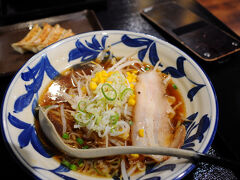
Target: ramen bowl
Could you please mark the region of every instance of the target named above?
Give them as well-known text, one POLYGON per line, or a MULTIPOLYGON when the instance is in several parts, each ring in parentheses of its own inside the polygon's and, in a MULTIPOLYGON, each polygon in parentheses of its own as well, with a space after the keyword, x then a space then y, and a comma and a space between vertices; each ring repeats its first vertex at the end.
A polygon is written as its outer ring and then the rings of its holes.
MULTIPOLYGON (((35 55, 25 63, 25 65, 18 71, 10 84, 5 96, 2 107, 2 119, 1 123, 3 136, 9 147, 17 158, 34 177, 42 179, 96 179, 97 177, 88 176, 68 169, 53 157, 44 147, 39 138, 36 128, 35 120, 36 116, 35 109, 37 107, 39 97, 48 84, 63 71, 70 67, 80 63, 95 59, 108 50, 116 57, 120 57, 132 55, 141 61, 155 65, 160 60, 159 70, 163 72, 171 75, 185 102, 186 108, 186 120, 184 124, 186 128, 186 137, 182 149, 198 151, 203 153, 207 152, 213 140, 217 128, 218 114, 218 108, 216 95, 213 87, 208 77, 198 64, 186 54, 176 47, 164 41, 152 36, 144 34, 125 31, 98 31, 81 34, 62 40, 51 45, 35 55)), ((172 157, 167 160, 154 166, 149 166, 144 172, 132 175, 131 179, 146 179, 150 178, 167 179, 180 179, 190 172, 195 166, 183 158, 176 158, 172 157)))

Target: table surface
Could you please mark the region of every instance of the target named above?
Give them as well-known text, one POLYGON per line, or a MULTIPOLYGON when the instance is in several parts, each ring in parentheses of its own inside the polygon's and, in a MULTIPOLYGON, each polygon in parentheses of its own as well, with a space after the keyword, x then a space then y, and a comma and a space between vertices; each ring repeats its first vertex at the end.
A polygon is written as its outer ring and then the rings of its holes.
MULTIPOLYGON (((99 20, 105 30, 127 30, 149 34, 165 40, 179 47, 199 63, 209 76, 215 89, 218 98, 219 108, 219 120, 217 132, 214 140, 208 152, 208 154, 236 160, 240 161, 240 151, 236 148, 240 146, 239 135, 240 120, 237 112, 240 112, 240 95, 239 91, 240 87, 240 82, 239 78, 240 70, 240 54, 238 53, 214 62, 206 62, 200 59, 189 52, 159 29, 150 23, 140 15, 139 11, 144 8, 158 2, 162 2, 163 0, 112 0, 107 0, 105 8, 97 8, 96 13, 99 20)), ((198 163, 196 168, 185 177, 182 179, 238 179, 240 174, 239 170, 232 170, 223 167, 205 163, 198 163)), ((23 165, 19 164, 17 159, 13 156, 11 154, 5 145, 1 137, 0 144, 0 150, 2 157, 2 168, 0 177, 8 177, 9 179, 17 177, 23 179, 32 179, 31 175, 26 171, 24 169, 23 165), (8 173, 10 169, 12 173, 8 173)), ((200 5, 193 0, 179 0, 176 2, 191 10, 203 18, 226 31, 239 39, 235 34, 200 5)), ((4 94, 13 76, 7 76, 5 77, 0 77, 1 90, 0 101, 2 102, 4 94)))
POLYGON ((219 19, 224 23, 230 27, 234 32, 240 36, 240 20, 239 22, 240 16, 240 1, 238 0, 212 0, 208 1, 204 0, 197 0, 197 2, 198 2, 207 9, 219 19))

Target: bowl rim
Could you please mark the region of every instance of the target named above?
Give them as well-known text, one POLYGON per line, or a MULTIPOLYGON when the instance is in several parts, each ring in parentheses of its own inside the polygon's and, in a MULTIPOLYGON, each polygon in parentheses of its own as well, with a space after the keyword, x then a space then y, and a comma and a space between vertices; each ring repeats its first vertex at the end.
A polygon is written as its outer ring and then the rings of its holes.
MULTIPOLYGON (((25 161, 22 157, 21 160, 18 154, 17 154, 13 151, 13 147, 10 145, 5 133, 5 129, 6 123, 3 119, 3 110, 5 102, 6 97, 12 84, 15 79, 24 68, 28 64, 35 61, 35 59, 49 50, 66 42, 85 36, 93 34, 112 34, 116 33, 123 34, 128 34, 145 37, 153 40, 158 42, 159 41, 165 45, 169 47, 178 53, 182 55, 188 59, 196 68, 197 66, 206 78, 210 86, 210 90, 212 91, 214 102, 214 106, 216 109, 215 122, 211 136, 206 146, 203 150, 202 153, 206 153, 209 149, 215 137, 218 125, 219 117, 219 106, 216 92, 214 87, 208 75, 198 62, 196 61, 182 50, 176 46, 160 38, 149 34, 131 31, 123 30, 100 30, 98 31, 93 31, 82 33, 77 34, 73 36, 60 40, 46 47, 37 53, 35 54, 23 64, 19 70, 14 74, 4 93, 3 98, 1 104, 0 113, 0 117, 1 123, 0 121, 1 130, 2 138, 3 136, 5 146, 10 153, 13 159, 17 160, 17 164, 28 174, 36 179, 40 179, 39 178, 30 168, 26 166, 25 161)), ((187 163, 191 165, 190 166, 174 178, 176 180, 181 179, 191 172, 195 167, 196 165, 191 163, 187 163)))

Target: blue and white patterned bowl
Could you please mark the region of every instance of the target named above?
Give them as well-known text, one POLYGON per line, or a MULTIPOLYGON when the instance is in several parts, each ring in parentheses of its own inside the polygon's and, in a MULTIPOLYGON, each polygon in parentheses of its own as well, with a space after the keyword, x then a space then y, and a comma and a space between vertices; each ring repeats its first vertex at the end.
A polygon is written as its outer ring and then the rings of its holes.
MULTIPOLYGON (((216 96, 213 88, 208 78, 201 68, 187 55, 182 51, 166 42, 151 36, 143 34, 125 31, 100 31, 76 35, 58 42, 48 47, 32 57, 19 71, 12 81, 5 96, 2 108, 2 119, 1 123, 3 136, 15 155, 24 166, 36 177, 42 179, 96 179, 69 170, 61 165, 47 153, 39 140, 35 130, 34 119, 35 114, 34 109, 37 105, 39 96, 48 83, 57 75, 68 67, 81 62, 96 58, 102 51, 110 46, 112 53, 116 56, 127 56, 136 52, 136 57, 143 61, 149 62, 154 65, 159 59, 161 62, 159 68, 164 72, 171 74, 176 84, 180 89, 185 101, 187 112, 187 121, 185 125, 187 130, 186 138, 182 148, 206 153, 212 142, 217 128, 218 114, 218 108, 216 96)), ((192 170, 195 166, 183 159, 172 158, 159 165, 148 170, 142 174, 141 173, 131 179, 145 179, 149 178, 160 179, 180 179, 192 170)))

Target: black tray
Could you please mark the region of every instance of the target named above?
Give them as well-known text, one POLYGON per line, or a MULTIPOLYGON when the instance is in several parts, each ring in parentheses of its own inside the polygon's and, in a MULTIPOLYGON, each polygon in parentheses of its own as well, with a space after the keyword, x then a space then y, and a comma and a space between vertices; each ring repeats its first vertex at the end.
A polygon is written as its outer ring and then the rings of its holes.
POLYGON ((78 12, 69 14, 50 17, 22 23, 0 27, 0 76, 4 76, 9 75, 14 73, 29 59, 35 54, 33 53, 20 54, 12 49, 11 44, 20 40, 29 32, 29 28, 33 26, 33 24, 40 24, 40 25, 44 22, 54 25, 55 24, 60 24, 64 28, 68 29, 71 28, 74 33, 77 34, 92 31, 101 30, 103 29, 95 14, 93 10, 85 10, 78 12))

